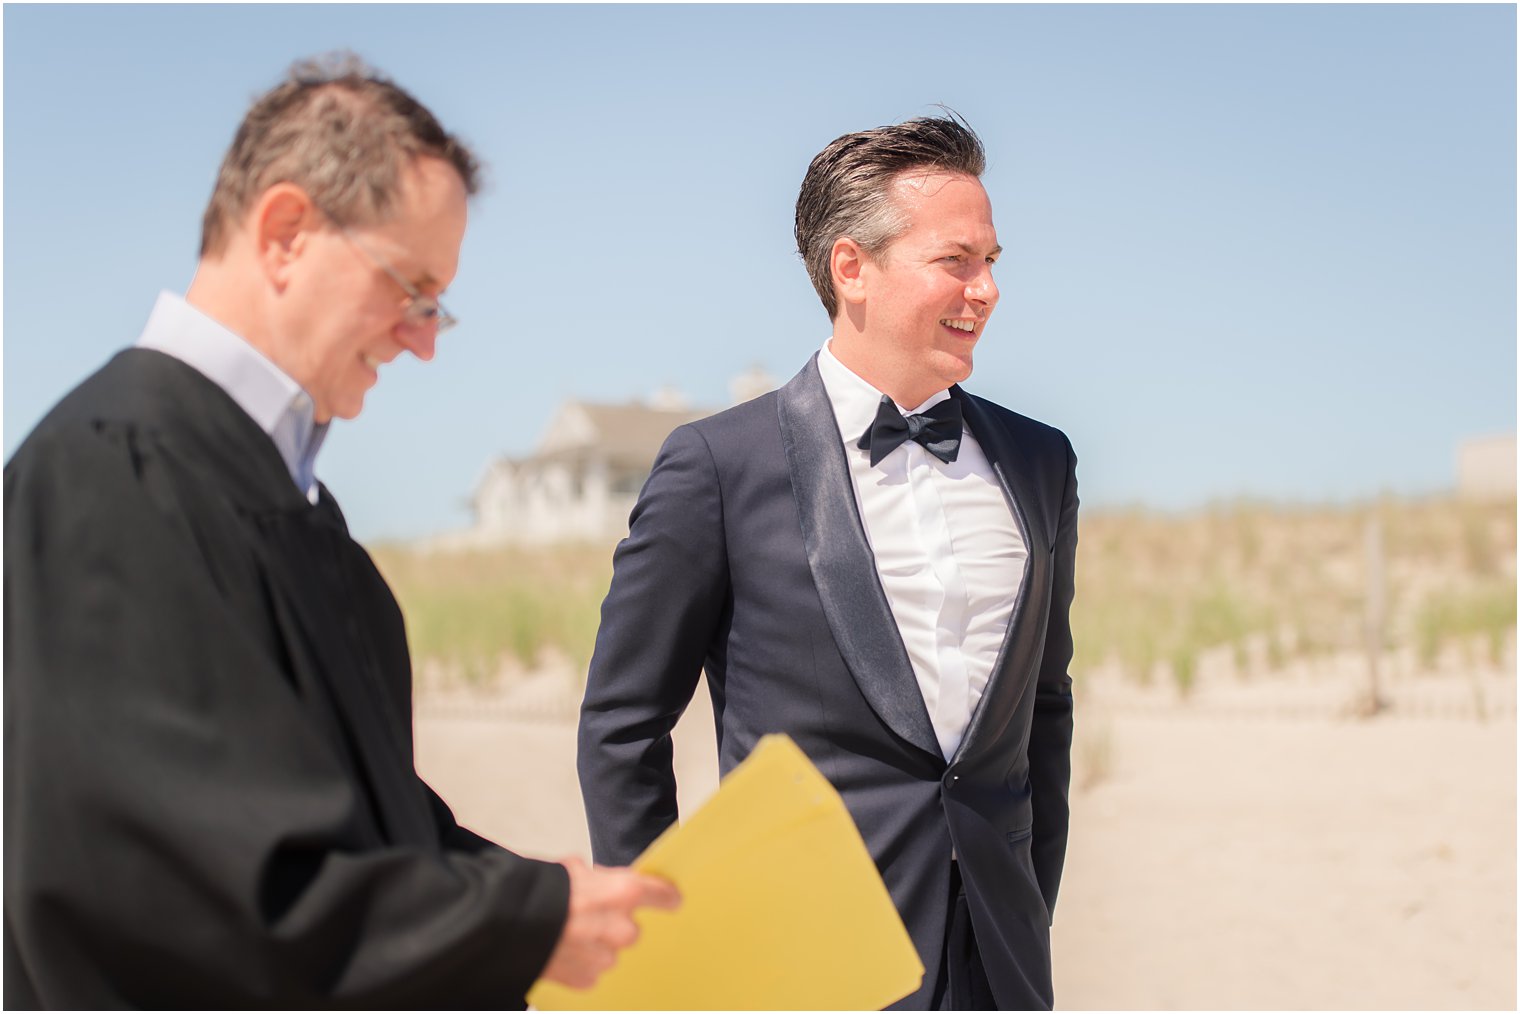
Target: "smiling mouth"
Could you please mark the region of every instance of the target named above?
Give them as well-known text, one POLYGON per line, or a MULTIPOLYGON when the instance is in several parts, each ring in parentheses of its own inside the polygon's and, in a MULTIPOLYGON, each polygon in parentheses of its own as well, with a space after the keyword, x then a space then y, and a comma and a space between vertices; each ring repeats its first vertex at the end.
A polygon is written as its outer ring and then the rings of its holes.
POLYGON ((362 359, 366 366, 377 372, 382 363, 378 358, 367 354, 363 354, 362 359))
POLYGON ((938 322, 944 326, 958 331, 969 336, 975 336, 978 321, 962 319, 942 319, 938 322))

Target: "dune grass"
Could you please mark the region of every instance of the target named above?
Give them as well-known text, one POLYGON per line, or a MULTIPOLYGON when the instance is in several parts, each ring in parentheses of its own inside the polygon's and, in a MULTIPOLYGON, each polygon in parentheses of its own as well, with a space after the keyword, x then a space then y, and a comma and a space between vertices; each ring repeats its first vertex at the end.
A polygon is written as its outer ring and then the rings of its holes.
POLYGON ((1365 646, 1370 572, 1366 527, 1375 517, 1381 529, 1385 648, 1413 647, 1427 668, 1447 645, 1482 636, 1495 664, 1515 620, 1515 503, 1478 504, 1433 497, 1339 507, 1289 507, 1244 503, 1218 506, 1193 514, 1170 515, 1140 510, 1091 512, 1082 519, 1073 620, 1077 670, 1116 661, 1128 677, 1145 683, 1158 671, 1166 672, 1184 694, 1193 686, 1203 652, 1230 648, 1239 674, 1276 669, 1296 659, 1365 646))
MULTIPOLYGON (((1185 694, 1195 685, 1204 653, 1226 648, 1241 679, 1281 668, 1295 660, 1365 645, 1368 580, 1366 525, 1375 516, 1382 530, 1385 611, 1384 646, 1413 648, 1421 665, 1430 668, 1450 645, 1484 643, 1488 662, 1498 662, 1515 620, 1515 504, 1478 504, 1439 498, 1329 507, 1227 504, 1181 515, 1133 509, 1083 512, 1073 613, 1075 675, 1112 661, 1133 681, 1170 680, 1185 694)), ((384 544, 373 551, 405 612, 415 659, 435 661, 469 682, 491 681, 507 661, 530 669, 550 653, 566 659, 582 677, 592 652, 601 603, 611 578, 611 544, 425 553, 405 546, 384 544)))
POLYGON ((384 545, 371 550, 376 563, 391 584, 404 613, 414 661, 435 660, 470 684, 491 682, 507 661, 530 669, 552 653, 567 659, 574 670, 584 674, 594 643, 601 605, 612 574, 610 545, 561 546, 550 549, 511 548, 423 553, 400 545, 384 545))
POLYGON ((1424 667, 1434 668, 1443 649, 1452 644, 1469 644, 1475 640, 1480 641, 1485 648, 1483 661, 1496 666, 1500 663, 1506 634, 1516 626, 1516 597, 1513 583, 1488 582, 1478 588, 1433 596, 1423 602, 1415 617, 1415 632, 1417 656, 1424 667))

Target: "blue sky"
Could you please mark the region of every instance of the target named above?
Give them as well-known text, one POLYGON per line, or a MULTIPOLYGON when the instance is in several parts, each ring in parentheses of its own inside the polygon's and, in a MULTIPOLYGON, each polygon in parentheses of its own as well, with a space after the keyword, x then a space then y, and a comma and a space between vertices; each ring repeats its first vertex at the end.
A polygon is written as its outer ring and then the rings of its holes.
POLYGON ((1237 496, 1323 501, 1450 488, 1459 440, 1515 428, 1515 9, 1511 6, 915 6, 9 6, 4 9, 4 449, 7 459, 53 401, 137 335, 160 288, 183 292, 194 272, 199 220, 221 155, 251 97, 275 83, 295 57, 351 48, 406 86, 476 147, 490 168, 446 303, 462 321, 432 363, 388 367, 357 422, 335 424, 318 466, 361 538, 417 536, 466 524, 466 495, 493 454, 528 452, 563 398, 627 401, 673 385, 699 404, 726 404, 730 378, 756 363, 783 381, 822 343, 829 325, 792 248, 792 203, 810 157, 837 135, 953 106, 981 132, 989 151, 988 185, 1005 254, 996 274, 1004 297, 980 346, 970 389, 1065 429, 1077 446, 1084 503, 1185 508, 1237 496))

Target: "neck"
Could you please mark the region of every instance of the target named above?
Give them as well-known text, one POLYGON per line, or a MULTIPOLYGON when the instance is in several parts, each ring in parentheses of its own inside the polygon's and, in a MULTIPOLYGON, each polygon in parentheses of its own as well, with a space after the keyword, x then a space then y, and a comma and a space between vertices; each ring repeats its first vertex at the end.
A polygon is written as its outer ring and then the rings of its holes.
POLYGON ((845 313, 836 322, 829 349, 839 362, 879 391, 890 397, 899 408, 904 410, 916 407, 945 387, 936 380, 916 376, 899 357, 871 340, 862 332, 850 327, 840 327, 841 321, 848 320, 845 313))
POLYGON ((271 339, 272 331, 256 297, 239 279, 248 277, 229 262, 229 257, 216 260, 202 260, 184 297, 187 302, 237 335, 289 374, 289 367, 278 354, 271 339))
MULTIPOLYGON (((231 254, 218 260, 202 260, 185 296, 187 302, 240 337, 288 376, 305 387, 302 379, 304 372, 289 346, 276 340, 281 330, 271 324, 270 315, 257 290, 250 288, 246 280, 254 276, 249 268, 236 265, 231 254)), ((317 423, 326 423, 332 418, 319 407, 314 418, 317 423)))

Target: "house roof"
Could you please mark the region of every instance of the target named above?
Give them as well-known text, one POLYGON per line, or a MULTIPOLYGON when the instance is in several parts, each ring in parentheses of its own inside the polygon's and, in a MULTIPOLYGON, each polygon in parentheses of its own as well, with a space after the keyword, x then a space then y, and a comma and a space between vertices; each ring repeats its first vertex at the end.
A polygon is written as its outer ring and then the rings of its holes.
POLYGON ((571 401, 562 406, 533 459, 546 460, 582 457, 594 447, 612 463, 646 468, 651 465, 668 435, 679 426, 711 414, 711 410, 692 408, 673 409, 652 407, 641 403, 605 404, 571 401))

